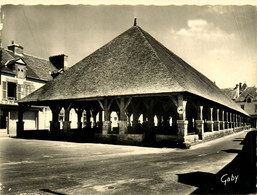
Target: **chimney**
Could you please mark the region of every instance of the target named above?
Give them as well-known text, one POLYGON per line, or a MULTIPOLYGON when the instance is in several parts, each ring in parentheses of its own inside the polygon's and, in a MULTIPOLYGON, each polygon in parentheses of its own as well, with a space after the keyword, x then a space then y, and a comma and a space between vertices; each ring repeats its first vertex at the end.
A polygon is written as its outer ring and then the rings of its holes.
POLYGON ((239 86, 239 94, 243 93, 242 92, 242 83, 240 81, 239 86))
POLYGON ((11 44, 11 45, 8 46, 8 50, 12 51, 14 54, 19 55, 23 55, 23 47, 21 45, 13 43, 15 42, 13 40, 11 44))
POLYGON ((138 25, 137 24, 137 18, 134 18, 134 26, 138 25))
POLYGON ((64 54, 60 54, 62 55, 51 56, 49 57, 49 61, 59 70, 64 69, 62 70, 66 70, 68 67, 68 56, 64 54))
POLYGON ((240 87, 237 83, 235 88, 236 90, 236 97, 234 98, 238 98, 240 94, 240 87))

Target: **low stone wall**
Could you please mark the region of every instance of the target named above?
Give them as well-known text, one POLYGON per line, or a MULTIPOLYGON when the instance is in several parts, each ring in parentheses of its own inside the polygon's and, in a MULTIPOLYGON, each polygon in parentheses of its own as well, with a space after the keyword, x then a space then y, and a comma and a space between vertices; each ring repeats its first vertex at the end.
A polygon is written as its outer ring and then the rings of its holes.
POLYGON ((196 134, 192 135, 190 135, 186 136, 185 141, 185 142, 192 143, 197 143, 199 139, 199 136, 196 134))
POLYGON ((216 139, 228 135, 239 132, 241 131, 250 129, 249 125, 244 127, 238 127, 226 129, 217 131, 209 132, 205 132, 203 136, 203 141, 207 141, 216 139))
POLYGON ((118 144, 122 144, 137 145, 141 145, 143 141, 143 134, 126 134, 122 135, 116 134, 109 134, 103 135, 99 133, 95 133, 97 134, 94 134, 94 141, 97 142, 107 143, 118 144))

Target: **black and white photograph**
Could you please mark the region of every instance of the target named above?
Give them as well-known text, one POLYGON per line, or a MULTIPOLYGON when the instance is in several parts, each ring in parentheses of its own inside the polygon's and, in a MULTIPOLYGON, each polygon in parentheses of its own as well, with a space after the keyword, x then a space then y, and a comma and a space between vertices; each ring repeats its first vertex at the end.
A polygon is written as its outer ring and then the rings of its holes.
POLYGON ((94 194, 141 195, 234 194, 256 194, 256 173, 257 87, 257 1, 217 1, 203 0, 161 1, 75 0, 44 0, 3 0, 0 4, 0 194, 21 195, 75 195, 94 194))

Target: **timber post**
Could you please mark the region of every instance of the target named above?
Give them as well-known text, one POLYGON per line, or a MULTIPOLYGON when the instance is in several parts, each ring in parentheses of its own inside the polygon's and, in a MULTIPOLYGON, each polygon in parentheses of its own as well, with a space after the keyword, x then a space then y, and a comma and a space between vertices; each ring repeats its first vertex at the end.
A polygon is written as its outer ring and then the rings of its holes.
POLYGON ((208 113, 207 128, 208 133, 209 132, 213 132, 214 121, 213 120, 213 108, 212 107, 208 107, 208 113))
POLYGON ((214 109, 215 111, 215 118, 216 120, 214 122, 214 129, 215 131, 219 131, 220 129, 219 113, 219 109, 214 109))
POLYGON ((197 116, 196 125, 196 129, 199 139, 201 139, 202 141, 204 132, 204 127, 203 112, 203 107, 202 105, 198 105, 197 108, 197 116))
POLYGON ((221 119, 220 126, 220 130, 224 130, 225 128, 224 115, 224 110, 222 110, 221 113, 221 119))
MULTIPOLYGON (((111 106, 113 101, 113 100, 112 98, 109 102, 108 99, 106 99, 108 98, 104 99, 104 105, 102 105, 104 109, 103 108, 104 112, 104 119, 102 131, 102 134, 105 135, 109 134, 111 130, 111 126, 110 115, 111 114, 110 111, 111 106)), ((99 100, 99 103, 101 106, 100 102, 99 100)))
POLYGON ((80 108, 76 108, 75 111, 77 114, 77 127, 80 131, 82 128, 82 124, 81 120, 83 111, 85 109, 80 108))
POLYGON ((86 109, 86 127, 87 131, 89 129, 91 129, 91 120, 90 122, 91 116, 91 111, 88 109, 86 109))
POLYGON ((28 105, 19 103, 18 110, 18 120, 16 124, 17 129, 16 136, 18 137, 22 137, 22 136, 24 133, 24 127, 23 114, 30 106, 28 105))

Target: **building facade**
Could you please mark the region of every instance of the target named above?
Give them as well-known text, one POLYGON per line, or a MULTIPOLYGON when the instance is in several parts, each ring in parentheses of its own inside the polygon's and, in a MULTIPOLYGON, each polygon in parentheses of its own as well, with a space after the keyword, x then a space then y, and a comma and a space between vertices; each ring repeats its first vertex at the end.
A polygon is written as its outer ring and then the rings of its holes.
POLYGON ((257 128, 257 89, 255 86, 251 87, 248 87, 246 83, 242 84, 243 83, 238 83, 235 88, 231 88, 223 89, 226 94, 232 99, 244 110, 251 116, 251 125, 253 128, 257 128))
MULTIPOLYGON (((53 79, 53 76, 58 74, 58 70, 60 72, 64 65, 64 63, 60 63, 60 60, 55 60, 56 65, 47 60, 42 59, 31 55, 25 54, 21 45, 13 43, 6 48, 8 49, 0 48, 1 52, 1 68, 0 103, 0 129, 6 129, 9 135, 16 135, 16 123, 18 119, 18 101, 38 89, 44 85, 49 81, 53 79)), ((24 113, 25 129, 28 130, 49 129, 49 120, 51 120, 51 110, 47 107, 34 106, 29 109, 24 113)), ((50 57, 50 60, 53 59, 62 57, 66 62, 67 60, 63 55, 55 57, 56 56, 50 57)))

